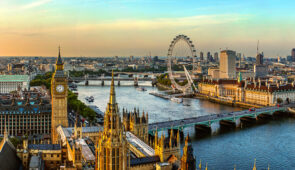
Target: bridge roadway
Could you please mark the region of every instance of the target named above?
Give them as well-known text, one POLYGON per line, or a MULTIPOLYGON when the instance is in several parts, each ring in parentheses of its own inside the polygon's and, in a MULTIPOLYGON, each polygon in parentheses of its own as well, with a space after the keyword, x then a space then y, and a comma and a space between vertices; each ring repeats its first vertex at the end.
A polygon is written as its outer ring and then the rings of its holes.
POLYGON ((237 119, 244 117, 256 119, 259 115, 263 114, 272 115, 274 112, 279 111, 288 111, 288 107, 294 107, 295 105, 294 104, 290 104, 280 107, 276 107, 278 106, 259 108, 255 109, 255 111, 244 110, 240 111, 227 113, 213 114, 195 117, 182 119, 178 120, 174 120, 162 122, 149 123, 149 132, 151 135, 155 131, 161 131, 171 129, 182 129, 186 127, 189 127, 197 125, 204 125, 208 127, 210 127, 212 123, 221 121, 222 120, 229 121, 235 123, 237 119))
POLYGON ((158 76, 163 74, 165 73, 158 73, 144 72, 114 72, 114 75, 120 74, 131 75, 149 75, 158 76))
MULTIPOLYGON (((71 80, 76 81, 83 81, 87 80, 90 81, 88 80, 97 81, 110 81, 113 79, 110 77, 86 77, 88 78, 82 77, 70 77, 71 80)), ((118 77, 114 77, 114 81, 135 81, 135 78, 134 78, 130 77, 132 78, 118 77)), ((139 77, 138 76, 137 81, 152 81, 153 79, 154 78, 146 77, 139 77)))

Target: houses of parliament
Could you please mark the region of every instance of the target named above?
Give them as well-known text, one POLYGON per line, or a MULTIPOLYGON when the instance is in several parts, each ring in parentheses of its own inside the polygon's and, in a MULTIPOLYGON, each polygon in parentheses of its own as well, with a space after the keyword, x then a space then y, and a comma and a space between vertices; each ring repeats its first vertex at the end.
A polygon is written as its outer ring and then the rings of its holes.
MULTIPOLYGON (((43 134, 43 138, 37 139, 32 139, 31 135, 23 134, 22 142, 16 146, 13 146, 9 138, 11 131, 7 129, 10 119, 5 119, 4 128, 4 136, 0 144, 0 161, 4 161, 8 158, 12 163, 1 164, 0 169, 57 169, 78 170, 82 169, 105 170, 168 170, 172 169, 179 170, 192 170, 196 169, 196 160, 194 156, 189 137, 186 137, 182 155, 181 154, 180 136, 179 132, 171 130, 167 136, 163 134, 159 135, 157 131, 153 136, 148 134, 148 113, 140 112, 138 108, 130 111, 124 109, 120 112, 116 98, 113 73, 110 89, 109 99, 104 116, 104 122, 103 126, 96 126, 84 127, 76 121, 74 127, 69 127, 68 118, 68 106, 67 102, 68 88, 68 79, 64 71, 64 64, 59 51, 54 74, 51 81, 51 117, 48 117, 46 121, 39 122, 41 128, 43 125, 51 128, 51 133, 47 135, 43 134), (5 153, 6 157, 1 156, 5 153)), ((30 115, 30 119, 36 119, 33 117, 39 117, 38 113, 30 115)), ((41 136, 43 131, 40 131, 41 136)))

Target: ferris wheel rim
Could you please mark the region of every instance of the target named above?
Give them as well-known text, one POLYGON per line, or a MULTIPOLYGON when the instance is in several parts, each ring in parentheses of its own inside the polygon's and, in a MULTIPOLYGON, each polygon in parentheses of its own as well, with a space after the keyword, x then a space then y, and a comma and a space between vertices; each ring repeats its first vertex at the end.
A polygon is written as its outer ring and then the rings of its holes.
POLYGON ((189 47, 193 58, 193 70, 197 69, 196 68, 195 64, 196 58, 196 51, 195 47, 193 43, 188 36, 181 34, 182 35, 177 35, 172 41, 169 46, 168 51, 167 58, 168 56, 167 65, 168 70, 170 81, 171 79, 171 84, 177 89, 184 91, 190 87, 191 87, 191 83, 189 80, 188 83, 186 85, 182 86, 178 84, 175 80, 173 73, 171 61, 173 50, 175 45, 181 40, 185 41, 189 47))

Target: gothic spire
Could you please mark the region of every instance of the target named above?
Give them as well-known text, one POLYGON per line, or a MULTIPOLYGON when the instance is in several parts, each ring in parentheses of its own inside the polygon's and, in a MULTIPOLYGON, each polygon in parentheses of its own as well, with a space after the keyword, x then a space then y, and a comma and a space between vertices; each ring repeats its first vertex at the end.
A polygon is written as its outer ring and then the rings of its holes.
POLYGON ((7 128, 6 120, 5 118, 5 123, 4 132, 4 136, 3 140, 7 140, 8 139, 8 135, 7 128))
POLYGON ((109 104, 112 105, 116 104, 115 87, 114 89, 114 74, 112 70, 112 77, 111 86, 110 93, 109 104))
POLYGON ((58 65, 63 65, 63 64, 60 53, 60 46, 57 48, 59 49, 57 62, 55 63, 58 65))

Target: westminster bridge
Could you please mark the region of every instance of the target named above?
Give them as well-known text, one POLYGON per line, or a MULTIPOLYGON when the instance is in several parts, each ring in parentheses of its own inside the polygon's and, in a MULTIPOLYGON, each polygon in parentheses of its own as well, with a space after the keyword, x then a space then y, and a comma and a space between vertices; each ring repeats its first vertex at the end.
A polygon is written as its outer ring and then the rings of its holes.
POLYGON ((170 129, 176 130, 180 130, 182 133, 184 128, 189 127, 194 127, 199 130, 206 131, 211 131, 211 125, 215 123, 219 123, 221 126, 238 127, 241 121, 244 122, 255 122, 259 119, 263 119, 268 117, 272 117, 275 112, 288 112, 290 107, 294 107, 295 105, 294 103, 290 104, 281 106, 276 106, 260 108, 239 111, 227 113, 213 114, 195 117, 188 118, 177 120, 170 120, 170 121, 150 123, 149 126, 149 133, 150 135, 154 135, 155 131, 159 131, 172 130, 170 129))

